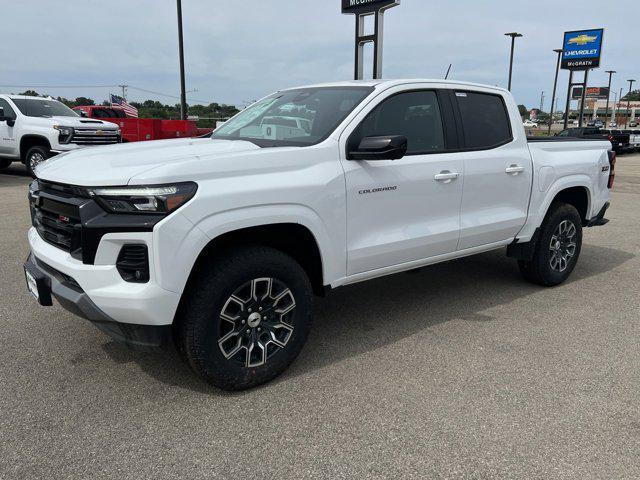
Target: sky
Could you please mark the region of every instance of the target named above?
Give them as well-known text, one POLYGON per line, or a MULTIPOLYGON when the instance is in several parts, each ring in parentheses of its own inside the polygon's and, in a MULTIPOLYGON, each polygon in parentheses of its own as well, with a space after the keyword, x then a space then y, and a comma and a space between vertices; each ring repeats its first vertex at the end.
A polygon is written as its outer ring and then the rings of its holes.
MULTIPOLYGON (((442 78, 452 62, 451 79, 507 87, 510 40, 503 33, 515 31, 525 34, 516 44, 513 90, 516 101, 531 108, 540 106, 541 91, 545 91, 545 111, 550 107, 556 58, 553 48, 561 48, 563 31, 605 27, 603 66, 591 74, 589 86, 606 86, 606 70, 617 70, 612 90, 628 87, 627 78, 640 79, 640 0, 525 1, 517 0, 402 0, 401 5, 387 12, 385 19, 384 78, 442 78)), ((63 0, 0 0, 3 36, 0 45, 0 92, 19 92, 30 86, 41 93, 72 98, 85 95, 100 102, 121 89, 109 85, 128 84, 128 100, 156 99, 173 105, 179 101, 179 72, 175 0, 63 0)), ((340 0, 183 0, 183 15, 187 90, 198 90, 188 94, 190 104, 216 102, 242 106, 281 88, 314 83, 353 79, 354 16, 340 14, 340 0)), ((565 104, 568 72, 561 72, 557 97, 565 104)))

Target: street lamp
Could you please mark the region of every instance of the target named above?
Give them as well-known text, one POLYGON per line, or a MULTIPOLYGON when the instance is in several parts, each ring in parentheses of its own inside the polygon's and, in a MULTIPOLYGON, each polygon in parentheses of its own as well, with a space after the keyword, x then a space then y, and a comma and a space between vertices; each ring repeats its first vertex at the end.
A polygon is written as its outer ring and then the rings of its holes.
POLYGON ((552 100, 548 130, 548 135, 551 136, 551 131, 553 120, 554 106, 554 102, 556 98, 557 86, 558 79, 561 62, 561 57, 564 49, 553 49, 557 54, 557 63, 553 91, 552 100))
POLYGON ((605 128, 607 128, 607 120, 609 108, 610 95, 612 80, 612 76, 616 73, 618 72, 611 70, 605 72, 609 74, 608 92, 604 122, 605 128))
POLYGON ((177 12, 179 44, 180 75, 181 89, 181 93, 180 97, 181 101, 181 120, 187 120, 187 109, 186 94, 185 77, 184 54, 183 37, 182 14, 182 9, 181 0, 177 0, 177 12))
POLYGON ((630 102, 633 83, 637 82, 636 81, 635 79, 630 79, 626 81, 630 82, 629 83, 629 89, 627 105, 627 110, 625 119, 625 129, 627 129, 630 115, 630 102))
POLYGON ((511 37, 511 43, 510 62, 509 73, 508 90, 511 91, 512 83, 513 64, 514 58, 515 39, 518 38, 523 37, 523 35, 519 33, 515 32, 505 33, 505 36, 511 37))

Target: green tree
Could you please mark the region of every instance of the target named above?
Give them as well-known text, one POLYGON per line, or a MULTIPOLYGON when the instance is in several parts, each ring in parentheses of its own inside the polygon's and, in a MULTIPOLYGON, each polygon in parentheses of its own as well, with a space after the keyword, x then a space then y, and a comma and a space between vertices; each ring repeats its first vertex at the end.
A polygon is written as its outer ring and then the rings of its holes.
POLYGON ((518 105, 519 112, 522 118, 528 116, 529 112, 529 109, 524 105, 518 105))
POLYGON ((36 97, 40 96, 37 91, 31 90, 25 90, 27 91, 18 94, 18 95, 27 96, 31 96, 36 97))
POLYGON ((629 95, 629 93, 622 98, 622 101, 640 101, 640 90, 634 90, 629 95))

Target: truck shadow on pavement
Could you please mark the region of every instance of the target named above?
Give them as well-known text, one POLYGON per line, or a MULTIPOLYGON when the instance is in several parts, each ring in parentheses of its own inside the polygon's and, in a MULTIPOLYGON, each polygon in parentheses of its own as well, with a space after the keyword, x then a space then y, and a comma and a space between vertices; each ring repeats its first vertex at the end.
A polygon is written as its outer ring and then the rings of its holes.
MULTIPOLYGON (((392 344, 435 325, 453 320, 472 322, 489 322, 495 320, 486 310, 519 300, 527 296, 544 292, 543 288, 525 282, 520 276, 516 262, 506 257, 504 251, 495 251, 427 267, 416 272, 403 273, 337 289, 327 298, 316 301, 315 322, 307 344, 297 360, 275 383, 292 381, 295 377, 392 344)), ((203 392, 229 395, 205 384, 195 377, 174 350, 167 353, 138 353, 114 342, 103 344, 103 349, 116 363, 135 362, 148 374, 163 383, 203 392)), ((607 272, 634 258, 633 254, 620 250, 598 246, 584 245, 580 262, 566 285, 607 272)))

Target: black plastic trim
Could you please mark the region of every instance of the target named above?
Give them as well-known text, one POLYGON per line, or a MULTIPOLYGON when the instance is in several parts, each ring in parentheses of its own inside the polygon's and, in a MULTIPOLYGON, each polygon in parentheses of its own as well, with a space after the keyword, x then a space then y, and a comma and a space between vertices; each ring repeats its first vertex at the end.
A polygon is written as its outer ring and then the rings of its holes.
MULTIPOLYGON (((58 276, 51 273, 40 266, 44 264, 31 253, 24 264, 24 268, 30 272, 35 277, 39 287, 41 295, 40 303, 44 306, 52 306, 51 297, 54 297, 63 308, 77 316, 87 320, 115 340, 135 349, 151 349, 167 347, 171 343, 172 325, 158 326, 127 324, 117 322, 110 317, 97 306, 82 289, 73 289, 61 282, 58 276)), ((59 272, 60 275, 66 275, 59 272)))

